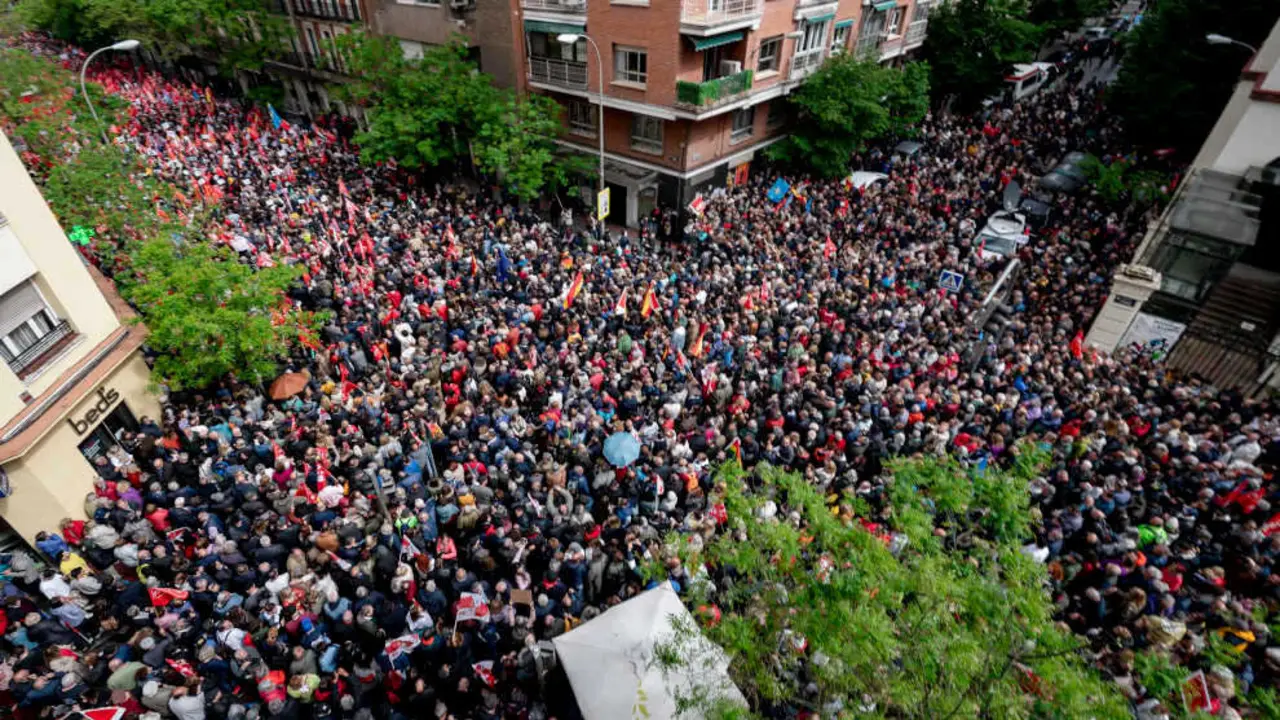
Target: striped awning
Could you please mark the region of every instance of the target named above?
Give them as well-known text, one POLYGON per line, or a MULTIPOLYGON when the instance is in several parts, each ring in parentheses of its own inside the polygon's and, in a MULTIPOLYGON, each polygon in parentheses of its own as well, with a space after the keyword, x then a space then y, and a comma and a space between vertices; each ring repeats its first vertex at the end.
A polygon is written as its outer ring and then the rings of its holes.
POLYGON ((829 13, 805 18, 805 22, 812 24, 825 22, 835 18, 835 14, 834 11, 829 13))
POLYGON ((740 40, 744 38, 744 32, 740 31, 734 31, 708 37, 698 38, 691 38, 695 51, 700 51, 729 44, 740 40))
POLYGON ((566 33, 577 34, 585 34, 585 25, 569 23, 544 21, 538 20, 524 20, 524 30, 527 32, 540 32, 555 35, 566 33))
POLYGON ((851 18, 849 19, 843 20, 836 22, 834 27, 837 28, 848 27, 853 25, 856 20, 851 18))
POLYGON ((877 11, 886 11, 897 6, 897 0, 882 0, 873 4, 873 8, 877 11))

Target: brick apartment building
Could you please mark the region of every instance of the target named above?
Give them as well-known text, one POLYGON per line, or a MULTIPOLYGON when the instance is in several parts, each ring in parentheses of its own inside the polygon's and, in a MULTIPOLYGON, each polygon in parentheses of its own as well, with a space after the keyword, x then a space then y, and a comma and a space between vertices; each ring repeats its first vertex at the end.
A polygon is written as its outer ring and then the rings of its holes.
POLYGON ((633 226, 657 205, 676 206, 688 203, 700 191, 744 181, 759 152, 785 135, 785 97, 832 53, 851 52, 885 62, 896 62, 924 43, 929 4, 921 0, 518 0, 523 34, 518 40, 528 89, 549 94, 565 106, 565 144, 589 154, 598 152, 600 98, 597 59, 589 41, 594 41, 603 61, 605 177, 612 194, 611 220, 633 226))

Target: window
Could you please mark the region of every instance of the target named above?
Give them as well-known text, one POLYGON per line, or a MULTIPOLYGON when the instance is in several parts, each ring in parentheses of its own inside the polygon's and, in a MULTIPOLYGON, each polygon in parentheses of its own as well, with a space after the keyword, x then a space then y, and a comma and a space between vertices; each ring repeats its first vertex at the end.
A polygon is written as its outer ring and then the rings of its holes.
POLYGON ((838 54, 843 51, 847 43, 849 32, 849 25, 837 25, 834 30, 831 51, 832 55, 838 54))
POLYGON ((70 334, 69 325, 59 320, 32 282, 28 281, 19 285, 0 298, 0 354, 15 372, 21 374, 32 369, 33 363, 50 350, 63 338, 70 334))
POLYGON ((135 432, 139 428, 135 417, 124 401, 122 401, 106 415, 98 425, 88 432, 86 438, 80 442, 78 447, 83 455, 91 462, 118 444, 120 439, 125 432, 135 432))
POLYGON ((633 83, 642 85, 647 82, 647 51, 643 49, 615 46, 614 50, 615 66, 615 81, 633 83))
POLYGON ((598 119, 596 114, 597 108, 590 103, 582 101, 572 101, 569 106, 569 122, 571 132, 575 134, 596 137, 598 133, 598 119))
POLYGON ((885 24, 885 32, 888 34, 894 34, 898 32, 899 24, 902 14, 903 8, 895 7, 887 12, 887 16, 885 24))
POLYGON ((779 68, 779 60, 781 53, 782 45, 784 38, 780 35, 764 39, 760 44, 758 50, 758 56, 757 71, 762 73, 769 71, 777 71, 779 68))
POLYGON ((926 21, 928 20, 930 5, 926 3, 927 4, 920 4, 916 5, 912 19, 912 23, 926 21))
POLYGON ((637 114, 633 116, 633 120, 631 136, 631 145, 632 149, 648 153, 661 155, 663 151, 663 123, 661 119, 637 114))
POLYGON ((768 128, 773 129, 785 124, 787 116, 786 108, 786 104, 781 98, 770 101, 769 106, 766 124, 768 128))
POLYGON ((739 110, 733 114, 731 136, 731 141, 739 141, 747 138, 753 135, 755 119, 755 107, 747 107, 739 110))
POLYGON ((822 51, 826 35, 827 21, 820 21, 818 22, 806 22, 804 28, 802 36, 798 41, 796 55, 822 51))

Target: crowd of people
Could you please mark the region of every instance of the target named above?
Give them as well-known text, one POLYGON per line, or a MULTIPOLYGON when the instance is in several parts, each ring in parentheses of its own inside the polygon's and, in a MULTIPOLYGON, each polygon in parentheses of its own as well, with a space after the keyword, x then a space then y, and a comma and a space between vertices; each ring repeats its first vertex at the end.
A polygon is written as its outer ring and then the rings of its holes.
MULTIPOLYGON (((1048 563, 1061 619, 1091 642, 1096 666, 1114 677, 1145 718, 1168 714, 1134 676, 1135 653, 1155 651, 1207 672, 1215 710, 1230 717, 1240 690, 1277 681, 1280 649, 1258 611, 1280 602, 1271 473, 1280 457, 1275 405, 1171 375, 1139 348, 1100 356, 1079 340, 1154 211, 1123 216, 1090 193, 1054 197, 1051 219, 1019 252, 1023 267, 1008 300, 1017 313, 1005 332, 978 337, 970 323, 998 268, 969 243, 1012 180, 1032 188, 1038 171, 1071 149, 1112 157, 1126 151, 1100 100, 1105 88, 1069 77, 1029 100, 974 116, 929 116, 918 130, 925 150, 906 159, 873 149, 851 165, 888 173, 888 181, 859 190, 842 183, 790 177, 793 200, 770 200, 771 174, 714 194, 683 234, 654 216, 638 232, 567 226, 460 185, 363 164, 347 138, 320 125, 277 123, 264 111, 146 70, 104 64, 89 75, 130 104, 129 122, 111 135, 182 194, 157 200, 160 212, 188 212, 187 202, 213 206, 218 220, 208 240, 232 246, 249 264, 297 263, 307 272, 289 298, 297 308, 330 311, 318 342, 299 347, 289 369, 309 375, 304 391, 279 403, 234 380, 211 392, 181 394, 97 462, 99 478, 79 517, 38 537, 39 558, 16 552, 5 571, 0 703, 24 718, 59 717, 71 709, 114 705, 148 718, 565 718, 575 714, 548 641, 646 589, 640 566, 670 530, 712 534, 721 520, 713 476, 724 461, 785 466, 825 489, 875 494, 887 456, 953 454, 970 463, 1003 464, 1015 442, 1033 437, 1052 450, 1052 463, 1029 489, 1040 528, 1030 551, 1048 563), (602 443, 616 431, 641 439, 640 458, 620 469, 603 458, 602 443), (1205 648, 1226 642, 1244 651, 1234 668, 1208 664, 1205 648), (959 293, 937 286, 942 269, 966 275, 959 293)), ((26 35, 22 47, 78 68, 81 51, 26 35)))

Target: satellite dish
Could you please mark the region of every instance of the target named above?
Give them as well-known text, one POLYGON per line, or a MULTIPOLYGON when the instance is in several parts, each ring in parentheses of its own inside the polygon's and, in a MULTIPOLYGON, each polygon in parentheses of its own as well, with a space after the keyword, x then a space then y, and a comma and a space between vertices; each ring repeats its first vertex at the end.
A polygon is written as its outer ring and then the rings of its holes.
POLYGON ((1006 187, 1003 193, 1002 205, 1005 210, 1011 212, 1015 211, 1018 207, 1021 197, 1021 189, 1018 181, 1010 181, 1006 187))

